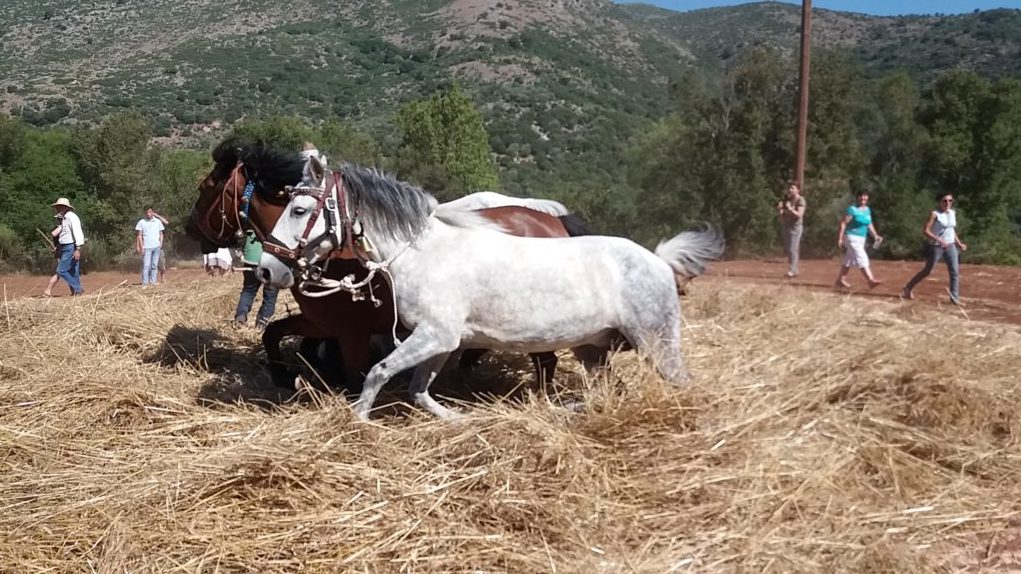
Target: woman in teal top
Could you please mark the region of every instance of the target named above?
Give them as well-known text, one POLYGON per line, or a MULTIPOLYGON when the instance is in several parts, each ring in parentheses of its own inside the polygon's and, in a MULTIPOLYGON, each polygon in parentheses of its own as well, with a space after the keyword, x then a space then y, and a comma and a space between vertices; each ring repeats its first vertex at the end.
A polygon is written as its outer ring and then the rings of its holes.
POLYGON ((877 232, 873 223, 871 210, 868 204, 870 194, 866 191, 858 191, 855 204, 848 207, 841 221, 838 241, 838 245, 844 252, 841 268, 835 286, 839 289, 846 289, 851 286, 846 279, 849 270, 853 267, 861 269, 871 289, 882 283, 875 279, 870 269, 870 264, 868 256, 865 250, 866 239, 869 233, 873 235, 875 247, 882 243, 882 238, 877 232))

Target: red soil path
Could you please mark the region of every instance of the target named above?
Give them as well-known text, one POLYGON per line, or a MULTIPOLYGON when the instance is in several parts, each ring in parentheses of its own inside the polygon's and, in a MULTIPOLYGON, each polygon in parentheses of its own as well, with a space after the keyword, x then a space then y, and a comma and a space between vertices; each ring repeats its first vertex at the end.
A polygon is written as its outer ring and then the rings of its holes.
MULTIPOLYGON (((947 270, 944 265, 939 264, 928 277, 917 286, 914 292, 917 299, 906 304, 950 307, 955 312, 962 312, 971 318, 1021 324, 1021 267, 961 265, 960 290, 963 304, 960 310, 949 305, 947 270)), ((800 263, 800 275, 792 279, 786 279, 787 262, 783 259, 728 261, 712 264, 707 279, 788 285, 816 290, 834 291, 834 285, 839 268, 839 260, 807 260, 800 263)), ((864 296, 899 301, 901 289, 923 266, 921 262, 893 261, 872 261, 872 270, 881 285, 870 290, 859 270, 852 270, 847 280, 853 285, 849 292, 854 296, 864 296)))
MULTIPOLYGON (((141 272, 102 271, 88 273, 82 276, 82 283, 87 295, 122 287, 141 287, 141 272)), ((50 276, 12 274, 10 275, 0 275, 0 296, 9 299, 21 297, 42 297, 50 276)), ((169 284, 182 283, 205 277, 205 273, 200 267, 172 268, 165 273, 165 281, 169 284)), ((70 293, 66 283, 59 281, 53 290, 53 297, 69 297, 70 293)))
MULTIPOLYGON (((961 293, 964 304, 961 310, 971 318, 1021 324, 1021 267, 961 265, 961 293)), ((806 260, 801 262, 801 275, 793 279, 785 278, 786 261, 778 259, 725 261, 711 265, 707 277, 695 282, 720 280, 789 285, 816 290, 832 291, 839 265, 838 260, 806 260)), ((873 261, 873 272, 884 284, 870 291, 859 271, 853 270, 848 280, 853 284, 850 293, 854 296, 878 297, 896 301, 903 286, 922 266, 921 262, 873 261)), ((9 299, 19 297, 41 297, 49 277, 29 275, 0 275, 0 295, 9 299)), ((915 289, 915 305, 948 306, 946 268, 941 265, 915 289)), ((140 273, 92 272, 82 278, 87 294, 118 288, 140 286, 140 273)), ((205 277, 201 268, 171 268, 166 275, 167 284, 186 282, 205 277)), ((54 291, 55 296, 68 296, 67 285, 60 281, 54 291)))

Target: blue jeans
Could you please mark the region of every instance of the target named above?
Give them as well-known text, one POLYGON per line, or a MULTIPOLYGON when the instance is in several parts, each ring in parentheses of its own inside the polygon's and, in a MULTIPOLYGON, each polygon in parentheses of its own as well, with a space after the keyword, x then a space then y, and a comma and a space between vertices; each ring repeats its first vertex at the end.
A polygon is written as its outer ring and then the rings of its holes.
POLYGON ((794 225, 783 224, 783 236, 785 253, 787 256, 789 264, 788 273, 794 275, 798 275, 799 271, 798 267, 800 252, 800 244, 803 232, 803 225, 800 221, 794 225))
POLYGON ((926 260, 925 267, 911 279, 905 287, 905 291, 912 291, 917 284, 930 274, 937 262, 942 259, 947 266, 949 277, 951 299, 956 303, 959 298, 959 254, 956 245, 951 244, 945 249, 938 245, 928 245, 926 249, 926 260))
POLYGON ((161 248, 157 247, 154 248, 143 248, 142 259, 142 285, 157 284, 157 277, 161 248))
MULTIPOLYGON (((235 321, 239 323, 245 323, 249 312, 253 304, 261 283, 256 277, 254 269, 245 269, 243 273, 243 286, 235 314, 235 321)), ((276 287, 265 285, 263 289, 263 300, 257 315, 256 322, 257 326, 265 326, 274 313, 278 291, 276 287)))
POLYGON ((59 252, 59 258, 56 271, 57 275, 67 283, 70 288, 73 295, 79 295, 84 292, 81 285, 80 278, 80 261, 74 260, 73 255, 75 248, 75 244, 62 244, 58 246, 59 252))

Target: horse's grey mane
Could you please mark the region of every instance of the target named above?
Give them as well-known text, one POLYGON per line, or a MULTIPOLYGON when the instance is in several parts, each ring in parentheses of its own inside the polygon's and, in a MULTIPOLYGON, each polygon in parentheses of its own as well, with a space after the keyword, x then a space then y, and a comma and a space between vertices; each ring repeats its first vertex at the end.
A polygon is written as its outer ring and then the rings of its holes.
POLYGON ((378 169, 345 163, 341 170, 344 175, 344 181, 368 233, 372 236, 386 235, 400 241, 411 241, 425 229, 429 217, 434 214, 443 222, 458 227, 486 227, 498 230, 503 229, 474 212, 451 209, 438 209, 438 201, 431 195, 414 185, 397 180, 378 169))

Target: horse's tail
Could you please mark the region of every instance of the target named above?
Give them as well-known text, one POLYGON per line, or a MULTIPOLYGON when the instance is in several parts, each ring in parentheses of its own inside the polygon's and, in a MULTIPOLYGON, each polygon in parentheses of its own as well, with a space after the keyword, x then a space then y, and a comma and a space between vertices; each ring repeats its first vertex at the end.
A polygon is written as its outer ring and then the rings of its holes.
POLYGON ((558 217, 570 237, 586 236, 591 235, 601 235, 592 226, 575 214, 566 214, 558 217))
MULTIPOLYGON (((680 281, 683 277, 685 281, 702 274, 705 270, 708 261, 718 259, 723 255, 725 248, 725 240, 721 230, 718 226, 709 225, 705 231, 687 231, 661 243, 655 248, 655 254, 668 263, 680 281)), ((679 280, 679 287, 683 286, 679 280)))

